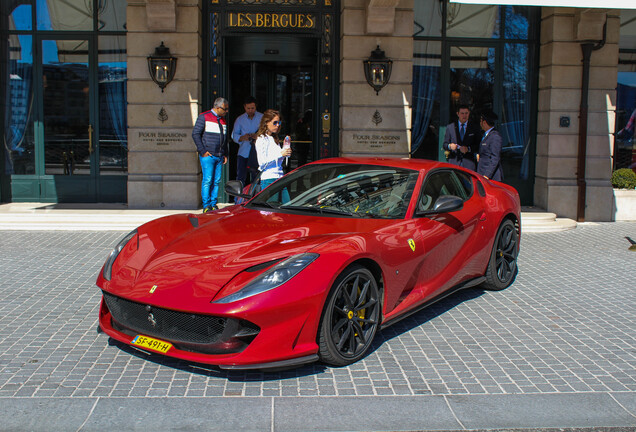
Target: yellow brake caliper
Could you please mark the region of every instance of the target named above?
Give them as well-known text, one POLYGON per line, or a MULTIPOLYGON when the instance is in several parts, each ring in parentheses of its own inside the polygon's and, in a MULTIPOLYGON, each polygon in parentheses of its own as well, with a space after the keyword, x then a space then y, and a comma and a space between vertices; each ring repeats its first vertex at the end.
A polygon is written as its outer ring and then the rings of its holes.
MULTIPOLYGON (((361 309, 361 310, 357 312, 357 316, 359 319, 363 319, 365 318, 366 308, 365 309, 361 309)), ((352 319, 354 315, 354 311, 350 311, 348 315, 350 320, 351 319, 352 319)), ((359 287, 358 290, 358 296, 361 292, 361 290, 359 287)), ((355 336, 358 336, 357 332, 356 334, 355 332, 355 336)))

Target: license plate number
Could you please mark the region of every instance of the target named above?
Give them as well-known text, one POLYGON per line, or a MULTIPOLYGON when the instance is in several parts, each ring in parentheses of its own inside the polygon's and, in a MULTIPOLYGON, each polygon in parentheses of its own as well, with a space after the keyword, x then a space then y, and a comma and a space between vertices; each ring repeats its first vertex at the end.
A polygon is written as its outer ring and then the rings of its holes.
POLYGON ((170 343, 149 337, 141 335, 137 335, 131 342, 131 344, 149 349, 163 353, 165 353, 173 346, 170 343))

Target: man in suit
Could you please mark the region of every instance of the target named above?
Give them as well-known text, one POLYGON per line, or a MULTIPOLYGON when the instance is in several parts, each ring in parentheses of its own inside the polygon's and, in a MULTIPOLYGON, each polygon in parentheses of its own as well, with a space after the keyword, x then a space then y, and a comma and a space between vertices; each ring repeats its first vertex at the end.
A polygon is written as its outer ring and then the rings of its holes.
POLYGON ((500 156, 503 140, 499 132, 493 128, 498 118, 496 114, 490 110, 486 110, 481 114, 480 121, 481 129, 485 132, 479 146, 478 163, 477 172, 489 179, 503 181, 503 170, 501 164, 500 156))
POLYGON ((443 145, 444 150, 448 151, 448 162, 473 170, 476 168, 476 157, 480 136, 480 130, 471 122, 469 122, 470 110, 468 105, 459 105, 457 112, 458 120, 448 125, 446 129, 443 145))

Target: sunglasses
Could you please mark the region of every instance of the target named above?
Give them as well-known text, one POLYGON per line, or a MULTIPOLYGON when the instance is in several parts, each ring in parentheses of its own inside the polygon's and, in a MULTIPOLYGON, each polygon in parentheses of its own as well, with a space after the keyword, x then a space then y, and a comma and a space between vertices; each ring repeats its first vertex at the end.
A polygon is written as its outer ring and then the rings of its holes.
POLYGON ((281 125, 282 122, 280 121, 275 121, 272 123, 274 126, 278 126, 281 125))

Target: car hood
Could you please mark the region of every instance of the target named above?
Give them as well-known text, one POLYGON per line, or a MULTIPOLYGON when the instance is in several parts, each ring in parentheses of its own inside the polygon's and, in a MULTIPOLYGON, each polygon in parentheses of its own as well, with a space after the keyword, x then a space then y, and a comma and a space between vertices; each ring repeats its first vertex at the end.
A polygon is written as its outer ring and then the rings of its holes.
POLYGON ((156 305, 170 304, 172 308, 178 308, 179 299, 186 299, 189 308, 192 300, 199 298, 208 302, 237 274, 248 268, 309 251, 321 244, 353 233, 368 232, 386 225, 387 221, 365 219, 317 217, 300 214, 287 214, 236 207, 204 215, 177 215, 159 219, 138 228, 140 247, 123 262, 119 271, 120 277, 114 277, 105 289, 113 294, 143 302, 151 302, 156 305))

